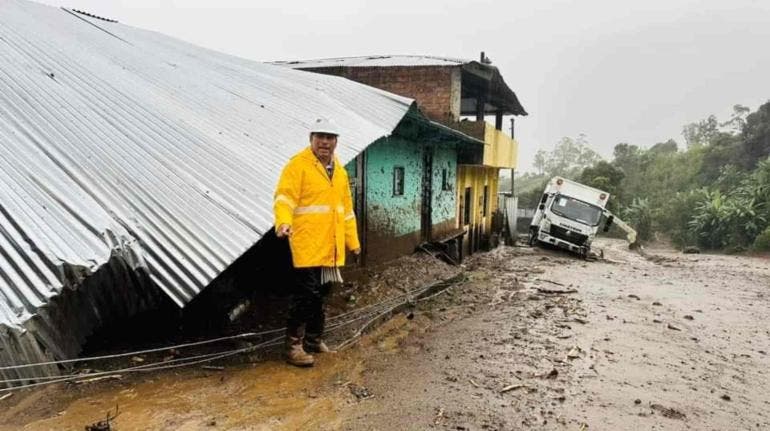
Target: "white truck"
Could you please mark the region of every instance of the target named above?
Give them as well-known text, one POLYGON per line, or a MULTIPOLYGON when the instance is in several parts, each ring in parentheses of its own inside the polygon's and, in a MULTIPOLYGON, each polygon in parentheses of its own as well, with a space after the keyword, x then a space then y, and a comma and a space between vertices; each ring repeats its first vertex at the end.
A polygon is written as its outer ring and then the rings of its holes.
POLYGON ((548 183, 531 223, 529 233, 529 245, 535 245, 539 243, 548 244, 578 253, 582 257, 589 257, 591 244, 598 231, 604 214, 606 222, 603 230, 608 231, 611 224, 615 223, 627 233, 628 240, 632 247, 636 247, 636 232, 629 226, 605 209, 610 196, 607 192, 584 185, 561 177, 554 177, 548 183))

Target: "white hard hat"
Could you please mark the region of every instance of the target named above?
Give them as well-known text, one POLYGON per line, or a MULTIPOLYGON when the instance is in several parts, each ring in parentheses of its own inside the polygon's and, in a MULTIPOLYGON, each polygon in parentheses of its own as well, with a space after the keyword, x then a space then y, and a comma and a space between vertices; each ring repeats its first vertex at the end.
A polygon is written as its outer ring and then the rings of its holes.
POLYGON ((323 133, 330 134, 338 136, 340 135, 339 131, 335 124, 331 121, 327 119, 323 118, 319 118, 315 120, 310 129, 310 133, 323 133))

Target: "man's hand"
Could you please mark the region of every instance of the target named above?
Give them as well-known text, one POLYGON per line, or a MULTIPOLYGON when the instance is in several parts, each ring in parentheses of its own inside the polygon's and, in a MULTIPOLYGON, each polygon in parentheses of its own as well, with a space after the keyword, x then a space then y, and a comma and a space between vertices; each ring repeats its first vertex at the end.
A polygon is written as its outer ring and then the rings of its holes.
POLYGON ((287 224, 283 224, 276 228, 276 235, 278 238, 282 238, 286 237, 291 236, 291 226, 287 224))
POLYGON ((360 248, 357 248, 353 250, 352 249, 352 253, 355 255, 360 255, 360 250, 361 252, 360 248))

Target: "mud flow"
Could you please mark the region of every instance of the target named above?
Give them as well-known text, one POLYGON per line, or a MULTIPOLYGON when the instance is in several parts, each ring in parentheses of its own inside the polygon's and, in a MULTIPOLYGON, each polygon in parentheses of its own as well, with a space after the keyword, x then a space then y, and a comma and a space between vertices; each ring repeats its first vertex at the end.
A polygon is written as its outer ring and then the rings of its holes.
POLYGON ((455 277, 455 281, 420 297, 413 297, 382 318, 374 314, 333 334, 333 344, 345 343, 368 321, 374 321, 357 341, 338 353, 319 355, 316 366, 304 370, 284 364, 280 346, 215 362, 88 383, 60 385, 16 393, 0 402, 0 430, 84 429, 119 408, 111 429, 214 430, 418 430, 427 429, 466 430, 633 430, 770 429, 770 358, 770 325, 767 320, 770 261, 765 257, 682 254, 666 248, 647 248, 640 255, 621 241, 601 240, 604 257, 589 263, 559 251, 507 246, 469 257, 460 268, 447 265, 427 256, 411 257, 403 264, 368 275, 361 284, 342 287, 330 306, 339 315, 407 293, 415 286, 455 277))

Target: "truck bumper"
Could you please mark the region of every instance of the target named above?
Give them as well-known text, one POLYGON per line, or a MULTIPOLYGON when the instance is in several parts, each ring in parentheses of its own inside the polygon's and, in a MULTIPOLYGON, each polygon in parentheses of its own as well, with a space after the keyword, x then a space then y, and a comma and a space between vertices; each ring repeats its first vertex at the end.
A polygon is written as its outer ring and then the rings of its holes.
POLYGON ((559 238, 557 238, 545 232, 540 231, 538 234, 538 241, 571 251, 577 253, 581 255, 586 255, 590 249, 590 247, 573 244, 559 238))

